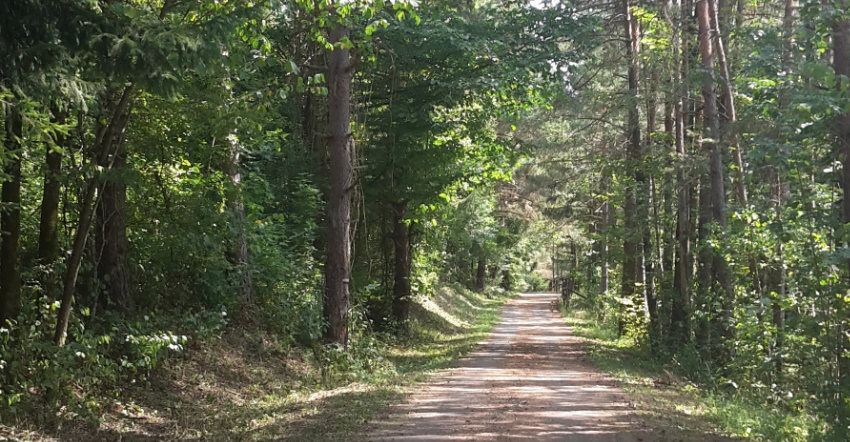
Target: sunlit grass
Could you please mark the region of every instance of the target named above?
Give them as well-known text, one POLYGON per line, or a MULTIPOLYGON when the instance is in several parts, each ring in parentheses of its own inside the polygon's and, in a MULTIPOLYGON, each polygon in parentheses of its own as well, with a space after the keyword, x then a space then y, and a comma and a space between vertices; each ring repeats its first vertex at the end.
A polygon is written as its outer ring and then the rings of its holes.
POLYGON ((811 415, 792 413, 763 405, 742 396, 704 388, 688 381, 673 367, 654 360, 646 349, 638 345, 631 338, 619 338, 614 327, 600 323, 585 312, 577 311, 568 313, 566 320, 577 335, 584 338, 592 361, 602 369, 614 376, 629 395, 638 412, 652 427, 664 430, 668 437, 693 438, 708 434, 723 437, 764 441, 806 441, 812 439, 820 423, 811 415))
MULTIPOLYGON (((390 403, 400 400, 404 394, 435 371, 448 366, 474 347, 498 321, 500 308, 512 295, 499 291, 492 291, 485 295, 458 288, 445 288, 433 299, 416 299, 409 330, 400 337, 386 336, 373 344, 376 354, 371 355, 383 370, 363 371, 356 382, 339 381, 351 370, 350 366, 320 367, 313 363, 313 371, 305 372, 300 378, 289 380, 289 388, 283 388, 245 406, 227 411, 204 433, 207 437, 229 437, 259 440, 343 440, 351 436, 372 419, 390 403), (327 373, 335 370, 340 372, 340 379, 327 373), (320 376, 314 372, 320 369, 326 371, 320 376)), ((358 355, 354 358, 364 358, 368 356, 358 355)))
MULTIPOLYGON (((289 416, 286 434, 279 434, 275 437, 292 440, 310 440, 320 433, 322 439, 341 440, 355 432, 360 426, 373 418, 389 403, 399 400, 403 394, 436 370, 447 367, 474 347, 498 321, 500 308, 513 295, 499 291, 491 291, 487 295, 456 288, 445 288, 432 300, 417 300, 410 329, 403 339, 387 340, 381 350, 382 356, 387 358, 394 368, 382 375, 373 377, 356 386, 348 386, 332 390, 309 391, 288 398, 287 402, 293 410, 301 410, 289 416), (320 397, 321 403, 310 407, 320 397)), ((271 425, 265 428, 270 431, 275 427, 271 425)))

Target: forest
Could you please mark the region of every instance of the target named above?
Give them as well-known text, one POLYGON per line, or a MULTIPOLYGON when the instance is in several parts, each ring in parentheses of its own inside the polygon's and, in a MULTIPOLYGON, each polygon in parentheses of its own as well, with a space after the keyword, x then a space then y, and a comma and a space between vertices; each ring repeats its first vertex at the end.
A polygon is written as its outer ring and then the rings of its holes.
MULTIPOLYGON (((470 349, 497 320, 499 306, 523 292, 561 292, 561 314, 591 322, 629 352, 632 363, 656 366, 679 387, 774 416, 714 434, 753 440, 850 440, 850 200, 843 197, 850 180, 850 0, 7 0, 0 2, 0 185, 0 436, 14 440, 121 439, 131 426, 115 417, 157 408, 161 416, 176 412, 163 384, 178 372, 207 370, 198 361, 224 363, 237 352, 244 370, 271 370, 254 395, 290 408, 314 407, 306 397, 366 385, 412 385, 470 349), (428 329, 427 309, 449 310, 448 302, 470 314, 438 331, 428 329), (450 351, 435 342, 464 342, 450 351), (462 328, 475 326, 475 334, 461 339, 462 328)), ((276 434, 256 433, 258 404, 245 399, 238 418, 220 420, 217 433, 155 433, 155 439, 279 439, 307 424, 274 423, 276 434)), ((206 420, 231 406, 207 391, 206 420)), ((180 429, 206 426, 181 416, 180 429)), ((380 396, 376 410, 399 398, 380 396)))

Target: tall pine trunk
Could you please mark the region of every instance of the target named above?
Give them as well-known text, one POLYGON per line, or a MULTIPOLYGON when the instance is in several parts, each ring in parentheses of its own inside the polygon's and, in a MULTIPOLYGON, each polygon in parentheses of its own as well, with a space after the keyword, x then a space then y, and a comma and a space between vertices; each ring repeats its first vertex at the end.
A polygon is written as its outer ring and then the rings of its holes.
POLYGON ((707 306, 720 304, 720 311, 711 311, 711 352, 713 357, 723 361, 727 356, 718 338, 730 339, 733 328, 730 322, 732 298, 733 294, 729 270, 723 254, 713 250, 708 244, 710 235, 718 238, 722 244, 725 235, 726 223, 726 202, 722 155, 721 147, 717 142, 720 135, 714 72, 714 56, 712 44, 711 5, 712 0, 700 0, 697 4, 697 12, 700 50, 704 79, 702 87, 703 107, 703 123, 705 134, 702 149, 708 161, 708 174, 704 174, 700 199, 701 279, 700 283, 705 285, 701 289, 707 306))
MULTIPOLYGON (((785 296, 786 280, 783 244, 785 239, 780 237, 773 246, 773 259, 769 262, 766 278, 766 290, 771 299, 771 312, 772 324, 775 330, 775 335, 770 351, 770 355, 774 363, 774 367, 772 383, 780 384, 782 377, 784 361, 783 357, 785 342, 785 313, 780 304, 785 296)), ((779 166, 771 166, 769 170, 771 199, 774 207, 774 221, 779 227, 779 231, 782 232, 782 212, 785 200, 787 182, 779 166)), ((792 56, 795 0, 786 0, 783 21, 783 41, 782 64, 787 76, 792 74, 793 69, 792 56)), ((783 86, 780 92, 778 102, 779 111, 782 112, 787 105, 787 86, 783 86)))
POLYGON ((635 300, 637 285, 643 283, 642 253, 643 225, 647 221, 640 216, 644 211, 639 200, 645 198, 645 176, 641 170, 643 162, 637 96, 638 92, 639 78, 637 54, 638 50, 638 25, 632 15, 630 0, 622 0, 622 6, 624 17, 624 29, 626 56, 628 65, 627 124, 626 128, 628 168, 631 172, 632 180, 626 184, 626 198, 624 210, 623 268, 621 274, 621 298, 635 300))
MULTIPOLYGON (((651 217, 650 207, 656 207, 655 178, 651 175, 647 176, 642 172, 643 183, 642 192, 641 219, 645 220, 642 224, 643 262, 645 303, 649 317, 649 334, 652 351, 657 351, 661 336, 661 320, 659 314, 659 304, 656 283, 656 259, 661 259, 661 253, 656 254, 653 246, 652 235, 652 229, 653 223, 658 229, 658 214, 657 207, 651 217)), ((645 143, 641 150, 645 153, 651 154, 653 143, 653 136, 656 129, 657 96, 655 84, 657 80, 656 70, 649 68, 651 72, 647 77, 649 85, 647 94, 646 127, 645 143)), ((660 245, 657 240, 656 245, 660 245)))
POLYGON ((341 43, 349 37, 349 30, 338 23, 329 34, 329 42, 335 46, 328 58, 328 118, 331 184, 328 203, 327 236, 327 260, 325 270, 326 290, 323 311, 327 326, 324 335, 326 341, 347 346, 350 273, 350 245, 351 189, 353 181, 353 139, 350 127, 350 101, 352 77, 352 69, 349 51, 341 43))
POLYGON ((22 117, 19 110, 13 106, 9 106, 6 116, 6 137, 4 146, 6 157, 5 172, 8 177, 2 186, 2 201, 3 207, 0 213, 0 226, 2 226, 2 240, 0 240, 0 326, 4 326, 4 320, 14 320, 20 311, 21 303, 21 272, 19 255, 21 230, 21 159, 22 117))
MULTIPOLYGON (((845 16, 834 22, 832 26, 833 52, 833 65, 837 80, 837 89, 846 96, 850 91, 850 20, 845 16)), ((837 146, 843 168, 841 180, 841 185, 844 194, 842 201, 841 219, 845 224, 850 223, 850 112, 845 112, 835 116, 835 127, 837 146)), ((847 330, 850 319, 846 303, 841 303, 843 316, 838 336, 839 341, 837 350, 838 358, 838 370, 837 377, 842 401, 846 401, 850 394, 850 344, 847 337, 847 330)), ((850 422, 850 410, 847 405, 842 403, 840 425, 845 433, 850 422)), ((842 11, 846 11, 850 6, 850 1, 842 0, 836 4, 842 11)), ((850 285, 850 258, 846 260, 848 283, 850 285)), ((848 238, 844 238, 845 245, 848 238)))
MULTIPOLYGON (((51 146, 47 146, 45 162, 46 168, 45 172, 40 217, 38 245, 38 260, 44 264, 51 264, 59 258, 59 238, 58 234, 59 208, 61 196, 61 184, 60 179, 62 160, 62 151, 51 146)), ((63 124, 66 117, 61 111, 53 111, 53 123, 63 124)), ((66 147, 66 137, 59 133, 55 140, 56 147, 62 149, 66 147)))
MULTIPOLYGON (((690 285, 692 266, 690 244, 691 231, 690 206, 692 184, 684 170, 684 164, 679 164, 676 180, 678 186, 676 228, 676 253, 674 267, 674 294, 672 299, 670 341, 671 348, 677 348, 690 341, 691 330, 690 311, 691 298, 690 285)), ((688 41, 689 33, 684 31, 684 26, 690 23, 691 4, 689 0, 682 5, 679 25, 673 42, 675 82, 678 86, 675 107, 675 147, 678 160, 683 163, 686 157, 686 115, 690 99, 689 82, 688 41)))
POLYGON ((402 202, 393 204, 393 218, 394 268, 393 302, 392 307, 394 319, 401 323, 405 323, 409 316, 409 310, 411 290, 410 278, 411 274, 410 231, 410 227, 405 220, 406 204, 402 202))
POLYGON ((132 310, 133 304, 130 292, 129 271, 127 264, 127 257, 129 245, 126 233, 126 186, 123 175, 126 165, 127 153, 122 139, 114 145, 114 152, 103 155, 99 166, 109 171, 102 176, 101 200, 96 211, 96 249, 98 253, 98 275, 105 288, 105 298, 102 303, 106 309, 125 312, 132 310))
POLYGON ((235 224, 233 243, 231 252, 232 258, 231 260, 238 272, 238 302, 245 308, 253 302, 253 289, 252 276, 250 272, 247 230, 246 216, 241 187, 242 176, 240 170, 241 155, 238 144, 228 139, 229 157, 226 172, 231 180, 231 188, 228 197, 235 224))
POLYGON ((477 266, 476 272, 476 276, 475 289, 479 292, 483 292, 485 287, 486 279, 486 257, 483 250, 479 250, 477 266))
POLYGON ((709 12, 714 31, 714 45, 716 49, 718 68, 721 78, 721 101, 723 105, 723 111, 720 115, 720 142, 730 150, 735 166, 734 170, 735 174, 735 193, 741 205, 746 207, 748 198, 744 177, 745 173, 737 126, 737 115, 734 97, 733 80, 730 73, 721 26, 721 21, 718 15, 718 7, 713 0, 709 4, 709 12))

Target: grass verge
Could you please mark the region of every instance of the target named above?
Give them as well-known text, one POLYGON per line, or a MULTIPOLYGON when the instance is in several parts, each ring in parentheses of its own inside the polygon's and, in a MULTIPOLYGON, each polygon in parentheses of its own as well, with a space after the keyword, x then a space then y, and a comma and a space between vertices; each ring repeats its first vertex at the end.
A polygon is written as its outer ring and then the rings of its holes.
POLYGON ((407 391, 434 371, 448 366, 475 346, 499 320, 500 307, 513 296, 497 289, 481 294, 456 287, 445 287, 432 299, 418 299, 412 307, 410 327, 401 337, 371 333, 362 328, 353 327, 351 344, 348 350, 317 346, 309 349, 284 345, 274 335, 230 326, 220 338, 194 343, 181 355, 171 358, 146 381, 125 388, 119 397, 103 398, 103 412, 95 423, 65 417, 25 419, 10 426, 0 426, 0 439, 23 440, 166 440, 187 439, 220 440, 345 440, 378 414, 389 404, 402 398, 407 391))
POLYGON ((632 338, 618 338, 615 328, 601 324, 584 311, 577 311, 566 314, 566 320, 576 334, 585 339, 587 350, 592 361, 603 370, 614 376, 629 396, 639 415, 652 427, 664 433, 670 440, 742 440, 775 441, 805 441, 811 439, 819 422, 810 415, 790 413, 786 410, 774 409, 739 395, 700 387, 684 380, 679 371, 673 365, 661 363, 651 357, 646 349, 636 345, 632 338))

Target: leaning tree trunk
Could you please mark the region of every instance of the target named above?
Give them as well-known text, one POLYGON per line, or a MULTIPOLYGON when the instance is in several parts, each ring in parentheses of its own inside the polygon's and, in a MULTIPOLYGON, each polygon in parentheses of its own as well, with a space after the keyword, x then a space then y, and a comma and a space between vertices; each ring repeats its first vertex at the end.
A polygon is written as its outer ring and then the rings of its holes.
MULTIPOLYGON (((66 263, 63 289, 54 337, 54 342, 60 347, 65 344, 77 279, 96 210, 100 199, 97 193, 99 177, 95 176, 87 178, 80 204, 80 213, 76 228, 72 249, 66 263)), ((132 90, 134 86, 131 84, 126 86, 119 101, 110 111, 110 116, 108 124, 101 128, 98 133, 95 141, 97 148, 92 150, 100 156, 93 160, 93 164, 107 163, 106 173, 112 165, 105 161, 113 150, 113 146, 123 141, 124 132, 130 115, 132 90)))
POLYGON ((348 38, 349 30, 340 24, 331 31, 329 42, 335 46, 328 58, 328 117, 331 185, 328 204, 327 261, 325 270, 326 288, 323 310, 327 325, 324 335, 326 341, 343 345, 347 345, 350 272, 350 221, 351 207, 350 194, 353 181, 352 153, 353 149, 353 140, 350 128, 350 98, 352 78, 352 69, 349 50, 339 44, 348 38))
POLYGON ((724 108, 721 114, 720 129, 720 139, 722 143, 730 148, 735 166, 735 193, 741 205, 746 207, 748 200, 746 185, 744 179, 745 173, 737 126, 737 116, 731 75, 727 60, 724 38, 721 32, 721 21, 718 15, 718 8, 713 1, 709 1, 709 10, 714 30, 714 41, 716 50, 718 66, 721 77, 721 99, 724 108))
POLYGON ((14 320, 20 311, 21 303, 21 271, 19 257, 21 229, 20 217, 21 191, 21 147, 20 142, 22 135, 22 117, 17 107, 9 106, 6 117, 6 138, 4 147, 9 157, 4 171, 9 176, 2 186, 2 197, 3 209, 0 213, 0 224, 3 230, 0 242, 0 326, 4 326, 6 320, 14 320))
POLYGON ((393 205, 393 219, 394 267, 394 275, 393 298, 392 308, 394 319, 403 324, 408 320, 409 312, 411 289, 410 279, 411 273, 410 232, 410 227, 405 220, 406 208, 406 203, 397 203, 393 205))

